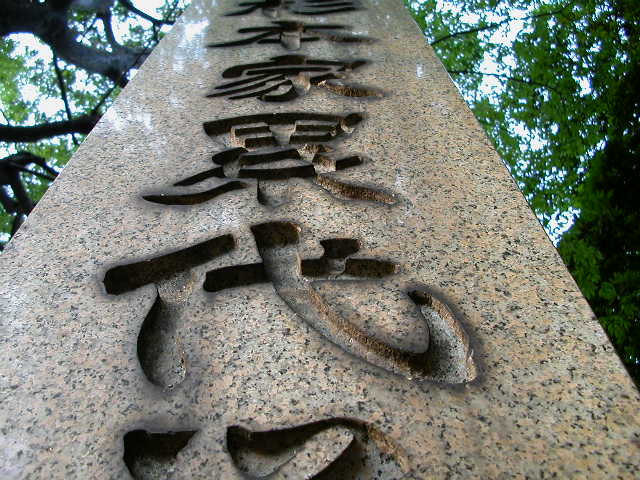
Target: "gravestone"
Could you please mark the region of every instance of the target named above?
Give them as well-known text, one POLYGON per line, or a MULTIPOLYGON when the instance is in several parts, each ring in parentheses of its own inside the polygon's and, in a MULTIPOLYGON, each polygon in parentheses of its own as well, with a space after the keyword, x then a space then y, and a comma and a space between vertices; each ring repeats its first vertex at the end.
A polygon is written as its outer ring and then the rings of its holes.
POLYGON ((92 132, 2 256, 0 377, 2 382, 0 473, 1 478, 214 478, 323 479, 633 477, 639 468, 638 394, 594 316, 485 135, 399 0, 321 0, 195 1, 92 132))

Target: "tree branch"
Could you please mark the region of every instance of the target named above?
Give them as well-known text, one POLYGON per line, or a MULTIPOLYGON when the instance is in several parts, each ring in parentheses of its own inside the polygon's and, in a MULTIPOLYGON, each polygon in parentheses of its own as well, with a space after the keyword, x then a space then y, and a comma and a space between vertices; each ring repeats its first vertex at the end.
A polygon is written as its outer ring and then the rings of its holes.
POLYGON ((129 0, 119 0, 120 3, 128 10, 133 13, 150 22, 155 26, 168 25, 173 25, 175 22, 163 19, 157 19, 149 15, 135 7, 129 0))
POLYGON ((10 126, 10 121, 7 115, 4 110, 0 108, 0 113, 4 118, 6 123, 10 126))
MULTIPOLYGON (((68 99, 65 85, 63 76, 58 64, 58 59, 54 51, 52 60, 58 84, 68 120, 72 122, 72 115, 68 99)), ((74 133, 71 133, 73 143, 77 146, 78 142, 76 138, 74 133)))
POLYGON ((514 20, 513 18, 509 18, 502 21, 496 23, 457 32, 452 33, 436 39, 430 43, 431 47, 443 41, 456 37, 488 30, 492 30, 497 28, 506 23, 508 23, 514 20))
POLYGON ((499 22, 483 26, 475 27, 470 29, 452 33, 436 39, 430 43, 431 47, 443 41, 456 37, 488 30, 494 30, 507 23, 520 20, 521 21, 537 18, 552 16, 560 13, 576 2, 571 2, 561 8, 550 12, 546 12, 535 14, 520 18, 514 18, 510 17, 499 22))
POLYGON ((97 103, 92 109, 91 111, 91 115, 100 115, 100 109, 101 107, 117 87, 118 86, 117 84, 113 84, 103 95, 97 103))
POLYGON ((94 12, 101 13, 109 10, 112 8, 114 0, 73 0, 69 2, 69 6, 75 10, 75 9, 94 12))
POLYGON ((44 169, 46 172, 50 173, 53 177, 57 177, 58 173, 53 169, 47 165, 46 160, 42 157, 35 155, 30 152, 26 151, 20 151, 17 153, 4 158, 0 162, 6 162, 10 163, 14 165, 18 165, 25 166, 32 163, 37 165, 44 169))
POLYGON ((28 168, 13 164, 13 163, 9 162, 9 164, 13 166, 16 170, 31 174, 32 175, 42 178, 49 181, 53 181, 55 178, 49 176, 28 168))
POLYGON ((469 70, 448 70, 448 74, 466 74, 477 75, 490 76, 498 78, 503 78, 507 80, 530 85, 536 87, 542 87, 560 94, 560 91, 556 88, 552 86, 535 81, 534 80, 515 77, 505 74, 501 74, 469 70))
POLYGON ((123 51, 130 50, 118 43, 116 39, 113 31, 112 22, 112 16, 110 11, 105 11, 107 12, 100 13, 96 16, 102 21, 108 43, 109 43, 114 51, 123 51))
POLYGON ((60 58, 92 73, 98 73, 103 75, 122 86, 126 84, 126 72, 141 65, 148 54, 146 50, 140 52, 124 47, 117 51, 109 52, 84 45, 77 41, 78 34, 68 26, 68 9, 61 6, 54 8, 48 3, 17 2, 13 0, 0 0, 0 9, 3 13, 0 17, 0 36, 4 36, 14 33, 32 33, 52 48, 60 58))
POLYGON ((83 29, 81 34, 77 40, 81 43, 84 38, 92 31, 95 27, 95 23, 97 22, 98 18, 99 17, 95 16, 91 19, 91 22, 87 28, 86 23, 83 24, 84 29, 83 29))
POLYGON ((34 203, 29 196, 20 176, 20 172, 25 170, 26 165, 33 163, 42 167, 49 173, 57 174, 52 168, 48 166, 43 158, 26 151, 22 151, 15 154, 10 155, 0 160, 0 185, 5 185, 10 187, 13 192, 15 200, 10 197, 2 190, 0 197, 0 202, 8 213, 19 215, 23 214, 28 215, 33 208, 34 203))
MULTIPOLYGON (((159 41, 158 36, 158 29, 156 24, 152 24, 153 32, 153 42, 152 46, 144 46, 135 62, 136 65, 141 62, 142 57, 146 58, 151 50, 159 41)), ((99 109, 113 92, 117 86, 122 86, 117 80, 114 85, 107 91, 91 111, 91 114, 95 115, 99 114, 99 109)), ((175 0, 172 6, 167 14, 167 18, 169 18, 178 6, 178 0, 175 0)), ((164 22, 167 24, 172 24, 175 22, 164 22)), ((122 76, 126 75, 126 72, 123 72, 122 76)))
POLYGON ((71 120, 52 122, 30 126, 20 126, 0 125, 0 141, 11 142, 34 142, 42 139, 60 135, 75 133, 88 134, 100 118, 96 115, 83 115, 71 120))

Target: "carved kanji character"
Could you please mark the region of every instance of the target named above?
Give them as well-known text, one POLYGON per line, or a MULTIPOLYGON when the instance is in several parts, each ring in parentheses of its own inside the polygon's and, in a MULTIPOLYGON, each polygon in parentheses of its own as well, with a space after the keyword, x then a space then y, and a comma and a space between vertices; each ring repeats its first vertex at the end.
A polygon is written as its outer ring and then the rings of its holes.
POLYGON ((263 15, 273 18, 277 17, 286 11, 296 14, 305 15, 322 15, 347 12, 360 9, 360 4, 358 0, 257 0, 253 1, 240 2, 238 5, 241 9, 228 14, 225 16, 235 16, 249 14, 257 10, 261 11, 263 15))
POLYGON ((267 102, 281 102, 293 100, 301 96, 306 95, 312 86, 319 87, 344 96, 357 97, 383 97, 382 91, 376 89, 344 83, 343 79, 347 78, 352 71, 366 64, 365 60, 343 61, 337 61, 317 59, 311 59, 302 55, 284 55, 271 58, 269 62, 264 62, 237 66, 226 69, 222 74, 222 78, 235 80, 218 85, 207 97, 215 97, 225 96, 232 100, 250 98, 254 97, 267 102))
POLYGON ((327 24, 309 24, 293 21, 273 21, 271 26, 242 28, 237 31, 241 34, 256 34, 245 38, 227 42, 214 43, 207 45, 212 48, 243 46, 254 43, 261 44, 280 44, 288 50, 297 50, 301 48, 301 43, 312 42, 323 40, 339 43, 370 43, 375 41, 368 37, 351 35, 335 31, 349 28, 343 25, 327 24))
POLYGON ((348 200, 364 200, 393 205, 395 197, 381 189, 339 180, 332 173, 365 164, 365 158, 359 155, 350 155, 338 159, 333 156, 337 143, 354 131, 364 118, 360 114, 336 115, 305 113, 280 113, 276 114, 262 114, 231 118, 205 123, 205 131, 215 139, 222 140, 232 148, 216 153, 213 157, 214 168, 178 181, 174 186, 187 187, 214 178, 230 180, 205 191, 181 194, 143 195, 144 199, 151 202, 170 205, 189 205, 203 203, 231 191, 247 188, 248 184, 242 179, 255 179, 258 202, 274 207, 290 201, 287 192, 283 191, 282 184, 293 178, 305 179, 339 199, 348 200))

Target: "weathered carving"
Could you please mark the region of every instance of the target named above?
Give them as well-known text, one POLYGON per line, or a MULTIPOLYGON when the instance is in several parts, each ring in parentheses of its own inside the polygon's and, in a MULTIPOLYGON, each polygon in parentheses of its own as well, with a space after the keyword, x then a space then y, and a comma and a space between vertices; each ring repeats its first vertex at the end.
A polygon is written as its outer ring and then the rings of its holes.
POLYGON ((258 0, 254 1, 241 2, 237 5, 242 8, 226 15, 227 16, 235 16, 249 14, 257 10, 261 11, 263 15, 273 18, 280 16, 283 12, 288 11, 291 13, 302 15, 322 15, 347 12, 357 10, 361 8, 360 4, 358 0, 258 0))
POLYGON ((276 480, 293 479, 334 479, 349 480, 359 478, 374 478, 397 479, 403 478, 406 461, 404 452, 383 434, 364 422, 343 418, 332 418, 289 428, 254 431, 238 426, 232 426, 227 429, 227 447, 235 464, 247 478, 276 480))
POLYGON ((321 241, 326 253, 320 258, 299 260, 297 246, 299 238, 299 226, 289 222, 272 222, 253 226, 252 230, 263 263, 226 267, 207 272, 204 290, 215 292, 230 288, 265 282, 272 283, 277 293, 297 315, 334 343, 353 355, 387 370, 411 379, 451 383, 464 383, 475 379, 476 371, 466 334, 449 308, 426 291, 416 289, 392 297, 392 309, 409 318, 401 318, 403 325, 410 324, 406 331, 412 339, 422 339, 413 344, 392 338, 398 336, 394 325, 385 325, 386 333, 376 332, 376 325, 368 325, 361 315, 384 315, 385 309, 369 304, 366 312, 358 312, 359 307, 335 308, 334 300, 346 291, 350 294, 346 300, 356 306, 362 299, 362 293, 368 290, 365 296, 382 306, 388 288, 378 288, 370 281, 387 277, 397 273, 397 264, 384 260, 352 257, 360 248, 356 239, 329 239, 321 241))
POLYGON ((253 98, 268 102, 281 102, 293 100, 308 93, 311 87, 323 88, 340 95, 352 97, 374 97, 379 98, 383 96, 382 92, 373 88, 354 85, 342 81, 349 77, 351 72, 367 63, 361 59, 348 62, 317 59, 311 59, 302 55, 284 55, 271 58, 270 61, 237 66, 226 69, 222 74, 223 78, 236 80, 218 85, 206 96, 211 97, 227 96, 230 100, 253 98))
POLYGON ((241 34, 255 34, 239 40, 209 44, 208 47, 214 48, 244 46, 255 43, 260 44, 280 44, 288 50, 297 50, 301 48, 301 43, 314 42, 322 40, 338 43, 370 43, 374 41, 371 37, 349 35, 337 30, 342 30, 349 27, 341 25, 309 24, 292 21, 272 21, 272 26, 240 28, 237 32, 241 34))
POLYGON ((283 113, 246 116, 205 123, 205 130, 209 135, 234 147, 215 154, 212 159, 216 167, 194 175, 175 183, 175 187, 191 186, 212 178, 229 179, 225 183, 202 192, 177 194, 150 194, 142 196, 147 201, 169 205, 192 205, 212 200, 221 194, 248 187, 241 179, 253 179, 256 183, 257 200, 264 205, 275 207, 291 201, 285 182, 292 178, 307 179, 313 185, 326 191, 338 199, 371 201, 386 204, 395 204, 395 197, 382 189, 340 180, 332 176, 333 172, 361 166, 367 160, 358 154, 336 159, 333 152, 337 142, 350 135, 364 119, 360 114, 351 114, 343 116, 306 113, 283 113))

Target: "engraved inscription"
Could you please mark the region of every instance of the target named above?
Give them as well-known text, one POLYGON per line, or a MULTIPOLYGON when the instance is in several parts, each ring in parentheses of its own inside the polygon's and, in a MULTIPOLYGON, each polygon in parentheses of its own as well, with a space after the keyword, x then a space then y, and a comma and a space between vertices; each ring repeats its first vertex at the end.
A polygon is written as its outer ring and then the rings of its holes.
POLYGON ((150 382, 166 390, 174 388, 184 380, 187 372, 186 360, 187 356, 180 339, 179 332, 180 322, 196 283, 192 269, 232 250, 236 246, 232 235, 224 235, 187 248, 152 259, 112 268, 106 272, 104 279, 105 290, 111 294, 121 294, 150 283, 155 283, 157 293, 155 301, 144 319, 137 339, 137 352, 140 365, 145 375, 150 382))
POLYGON ((235 248, 235 241, 231 235, 223 235, 187 248, 151 259, 111 268, 105 274, 103 282, 107 293, 117 295, 133 290, 150 283, 157 283, 171 278, 175 275, 189 270, 194 267, 204 264, 221 255, 229 252, 235 248))
MULTIPOLYGON (((142 372, 163 401, 180 396, 189 372, 187 348, 192 339, 181 339, 197 290, 201 285, 209 301, 220 301, 227 290, 262 284, 277 296, 278 311, 313 329, 315 341, 323 342, 333 356, 363 371, 377 370, 376 377, 421 383, 462 384, 475 380, 477 372, 468 337, 454 311, 427 289, 407 283, 401 264, 391 259, 365 255, 361 239, 333 235, 319 239, 323 254, 305 259, 300 249, 302 230, 295 220, 273 220, 275 208, 297 201, 293 193, 310 187, 333 199, 345 202, 366 201, 376 205, 351 204, 342 211, 358 212, 361 208, 366 214, 397 202, 395 195, 384 188, 341 180, 341 171, 366 172, 372 161, 363 154, 343 151, 341 144, 363 126, 363 113, 334 114, 310 112, 283 111, 221 118, 203 123, 204 132, 220 146, 212 156, 212 166, 174 182, 170 192, 144 194, 142 199, 159 205, 190 206, 252 197, 265 208, 252 208, 247 218, 258 212, 264 217, 247 221, 259 256, 214 268, 207 263, 236 249, 236 240, 230 233, 155 258, 116 266, 106 272, 103 282, 107 294, 120 295, 153 283, 156 297, 142 321, 137 340, 137 354, 142 372)), ((386 435, 362 420, 338 417, 309 422, 301 425, 270 427, 257 431, 252 417, 252 430, 236 424, 226 429, 226 448, 235 466, 245 478, 277 480, 291 478, 354 480, 358 478, 406 479, 410 469, 406 454, 386 435)), ((323 89, 343 97, 378 99, 386 97, 378 88, 350 83, 370 61, 359 59, 316 58, 290 53, 232 66, 221 73, 223 80, 206 95, 231 101, 287 102, 323 89)), ((372 38, 351 34, 344 25, 331 24, 320 18, 311 23, 277 18, 287 14, 318 15, 352 12, 361 8, 359 0, 241 0, 229 17, 258 13, 273 19, 269 25, 238 28, 239 38, 209 44, 210 49, 275 44, 293 52, 306 43, 322 41, 344 44, 373 43, 372 38)), ((197 431, 137 430, 124 434, 124 462, 134 479, 173 478, 178 458, 197 431)), ((195 316, 209 314, 207 309, 197 309, 195 316)), ((381 243, 375 238, 364 238, 371 244, 381 243)), ((348 100, 362 106, 364 101, 348 100)))
POLYGON ((222 74, 222 78, 235 80, 218 85, 207 97, 215 97, 225 96, 232 100, 255 98, 268 102, 281 102, 293 100, 308 93, 311 87, 319 87, 344 96, 357 97, 383 97, 382 91, 371 88, 345 83, 344 79, 349 77, 351 72, 366 64, 365 60, 343 61, 337 61, 317 59, 311 59, 302 55, 284 55, 271 58, 271 61, 237 66, 226 69, 222 74))
POLYGON ((393 292, 388 310, 361 302, 363 295, 379 305, 384 305, 384 296, 390 293, 387 288, 377 288, 370 281, 395 275, 398 265, 386 260, 352 257, 361 247, 356 239, 327 239, 321 243, 326 251, 321 258, 300 260, 297 247, 299 239, 299 226, 289 222, 271 222, 252 226, 252 230, 263 263, 226 267, 207 272, 204 289, 211 292, 257 283, 271 282, 278 294, 295 313, 332 342, 353 355, 389 371, 416 380, 427 380, 446 383, 464 383, 475 379, 476 370, 466 334, 449 308, 426 291, 412 290, 400 296, 393 292), (381 325, 383 332, 379 333, 379 319, 366 318, 372 310, 376 315, 387 310, 399 311, 402 322, 381 325), (405 325, 409 323, 398 336, 397 325, 405 325), (340 297, 345 288, 349 294, 346 299, 340 297), (404 336, 409 336, 409 342, 403 341, 404 336))
POLYGON ((300 50, 302 43, 313 42, 323 40, 336 43, 370 43, 374 41, 372 38, 347 34, 341 31, 349 27, 341 25, 329 24, 307 24, 300 22, 280 20, 282 21, 273 21, 271 26, 240 28, 237 33, 250 35, 237 40, 209 44, 208 47, 214 48, 243 46, 255 43, 260 44, 280 44, 288 50, 300 50))
POLYGON ((359 0, 259 0, 255 1, 239 2, 240 9, 227 14, 226 16, 234 16, 250 14, 255 11, 260 10, 264 16, 272 18, 278 17, 287 11, 291 13, 302 15, 324 15, 328 14, 348 12, 361 9, 359 0))
POLYGON ((143 195, 144 199, 151 202, 169 205, 193 205, 213 200, 222 194, 247 187, 246 178, 255 181, 257 201, 266 206, 276 207, 291 201, 286 181, 293 178, 305 179, 314 186, 341 200, 360 200, 388 204, 396 203, 394 196, 382 189, 340 180, 334 176, 334 172, 366 165, 367 160, 359 155, 349 155, 341 158, 336 155, 336 143, 353 133, 364 118, 358 113, 342 116, 306 113, 284 113, 246 116, 205 123, 205 131, 214 138, 236 147, 219 152, 213 156, 212 160, 216 167, 196 174, 175 183, 173 187, 189 187, 213 178, 227 181, 219 185, 201 192, 143 195))
POLYGON ((227 429, 227 447, 235 465, 247 478, 276 480, 293 479, 334 479, 349 480, 359 478, 374 478, 397 479, 403 478, 406 461, 404 452, 391 441, 388 437, 364 422, 346 418, 330 418, 323 420, 289 428, 254 431, 238 426, 232 426, 227 429))

